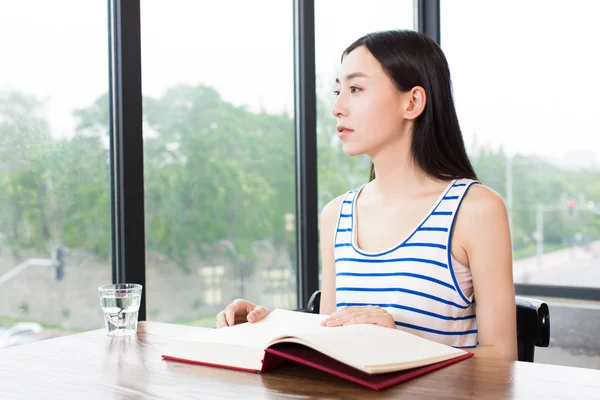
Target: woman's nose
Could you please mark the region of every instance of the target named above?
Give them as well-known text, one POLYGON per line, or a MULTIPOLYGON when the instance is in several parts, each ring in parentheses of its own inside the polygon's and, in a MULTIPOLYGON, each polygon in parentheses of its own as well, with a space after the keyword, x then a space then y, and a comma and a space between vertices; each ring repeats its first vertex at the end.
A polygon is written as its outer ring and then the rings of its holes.
POLYGON ((331 112, 334 118, 335 117, 344 116, 347 112, 346 108, 344 106, 341 101, 341 96, 338 96, 332 107, 331 112))

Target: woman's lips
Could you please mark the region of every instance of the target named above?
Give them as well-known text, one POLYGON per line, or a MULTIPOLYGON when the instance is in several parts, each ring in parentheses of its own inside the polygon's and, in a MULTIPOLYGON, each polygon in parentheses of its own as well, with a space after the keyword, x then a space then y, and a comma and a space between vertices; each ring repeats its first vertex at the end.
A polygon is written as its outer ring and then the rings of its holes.
POLYGON ((340 130, 338 130, 338 137, 341 139, 347 136, 351 133, 354 132, 352 129, 343 128, 340 130))

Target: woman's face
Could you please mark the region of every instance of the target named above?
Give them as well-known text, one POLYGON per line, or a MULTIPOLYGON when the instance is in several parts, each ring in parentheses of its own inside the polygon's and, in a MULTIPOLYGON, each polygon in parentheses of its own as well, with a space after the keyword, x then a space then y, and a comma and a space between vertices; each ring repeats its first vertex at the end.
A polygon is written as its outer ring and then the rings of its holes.
POLYGON ((398 90, 391 79, 385 72, 380 64, 365 46, 359 46, 348 54, 344 59, 336 83, 336 92, 337 98, 332 108, 332 115, 337 118, 337 125, 338 135, 343 144, 344 152, 349 155, 369 154, 371 157, 390 142, 399 140, 403 134, 404 112, 407 100, 406 94, 398 90))

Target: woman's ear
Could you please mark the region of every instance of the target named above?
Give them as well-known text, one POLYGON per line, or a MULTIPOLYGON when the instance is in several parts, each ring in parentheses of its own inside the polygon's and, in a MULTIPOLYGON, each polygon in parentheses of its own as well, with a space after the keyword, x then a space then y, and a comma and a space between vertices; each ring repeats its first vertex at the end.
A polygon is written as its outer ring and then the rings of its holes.
POLYGON ((405 103, 407 106, 405 110, 404 117, 406 119, 415 119, 421 115, 425 108, 426 104, 426 94, 424 88, 420 86, 415 86, 409 91, 404 93, 407 98, 407 103, 405 103))

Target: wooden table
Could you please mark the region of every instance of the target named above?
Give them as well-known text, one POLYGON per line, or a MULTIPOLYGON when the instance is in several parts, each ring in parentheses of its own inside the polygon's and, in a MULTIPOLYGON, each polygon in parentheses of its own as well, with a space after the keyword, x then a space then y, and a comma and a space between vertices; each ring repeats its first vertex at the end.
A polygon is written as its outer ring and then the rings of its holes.
POLYGON ((496 399, 511 398, 562 399, 600 399, 600 371, 596 370, 528 363, 480 359, 475 357, 378 392, 363 387, 303 366, 291 366, 264 374, 249 373, 161 360, 161 355, 169 337, 191 333, 204 328, 198 328, 153 322, 140 322, 137 336, 110 338, 101 330, 62 337, 0 350, 0 398, 5 399, 139 399, 173 398, 178 399, 232 398, 242 400, 255 398, 264 399, 334 398, 355 399, 415 398, 424 399, 496 399))

